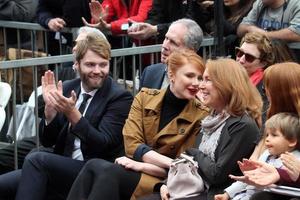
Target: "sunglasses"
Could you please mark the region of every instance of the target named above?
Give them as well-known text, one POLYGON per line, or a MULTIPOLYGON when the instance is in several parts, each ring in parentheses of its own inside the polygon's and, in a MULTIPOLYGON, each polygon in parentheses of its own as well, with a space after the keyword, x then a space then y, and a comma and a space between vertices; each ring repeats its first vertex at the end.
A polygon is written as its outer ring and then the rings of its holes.
POLYGON ((238 47, 235 48, 236 57, 241 58, 244 54, 245 56, 246 63, 247 62, 251 63, 256 59, 261 59, 253 55, 246 53, 238 47))

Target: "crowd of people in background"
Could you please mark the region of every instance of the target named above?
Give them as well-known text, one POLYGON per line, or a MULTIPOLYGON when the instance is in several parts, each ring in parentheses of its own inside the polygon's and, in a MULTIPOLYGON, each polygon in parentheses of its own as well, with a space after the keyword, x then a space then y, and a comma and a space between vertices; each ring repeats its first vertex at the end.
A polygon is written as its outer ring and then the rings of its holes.
MULTIPOLYGON (((300 77, 299 52, 289 48, 289 42, 300 42, 300 0, 224 0, 222 19, 225 50, 224 57, 204 60, 199 50, 204 37, 214 37, 219 31, 215 24, 215 1, 209 0, 6 0, 0 1, 0 20, 36 22, 49 31, 47 38, 50 56, 60 54, 58 40, 63 36, 65 45, 71 48, 75 59, 69 70, 64 71, 67 81, 57 80, 53 71, 47 70, 41 78, 42 94, 39 98, 41 107, 39 130, 40 149, 35 149, 37 136, 19 141, 19 170, 14 170, 14 144, 0 150, 0 200, 40 200, 44 199, 67 200, 93 200, 97 199, 114 200, 138 199, 149 200, 170 199, 170 189, 166 180, 173 161, 183 153, 193 157, 198 164, 197 171, 204 183, 204 189, 186 200, 273 200, 277 199, 300 200, 300 77), (157 43, 162 45, 159 63, 143 66, 139 83, 139 92, 134 97, 109 76, 111 49, 157 43), (70 34, 59 32, 67 27, 80 27, 76 39, 70 34), (281 193, 274 189, 277 185, 290 187, 281 193), (126 36, 125 46, 120 36, 126 36)), ((27 36, 24 32, 21 48, 26 48, 27 36)), ((8 45, 15 45, 14 37, 7 37, 8 45)))

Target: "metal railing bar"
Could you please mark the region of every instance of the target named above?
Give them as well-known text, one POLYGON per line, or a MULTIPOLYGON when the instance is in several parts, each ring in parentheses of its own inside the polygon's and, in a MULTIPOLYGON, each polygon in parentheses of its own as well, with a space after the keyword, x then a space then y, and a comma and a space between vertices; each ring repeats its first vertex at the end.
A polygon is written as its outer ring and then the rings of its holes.
MULTIPOLYGON (((0 20, 0 27, 9 28, 21 29, 32 30, 36 30, 51 31, 47 29, 46 29, 39 24, 37 23, 30 23, 24 22, 10 21, 0 20)), ((79 28, 64 28, 59 32, 72 33, 79 28)))
POLYGON ((34 65, 43 65, 60 63, 72 61, 73 59, 73 55, 71 54, 67 54, 69 55, 54 56, 44 57, 34 58, 30 58, 18 60, 6 61, 0 62, 0 69, 8 69, 15 68, 26 67, 34 65))

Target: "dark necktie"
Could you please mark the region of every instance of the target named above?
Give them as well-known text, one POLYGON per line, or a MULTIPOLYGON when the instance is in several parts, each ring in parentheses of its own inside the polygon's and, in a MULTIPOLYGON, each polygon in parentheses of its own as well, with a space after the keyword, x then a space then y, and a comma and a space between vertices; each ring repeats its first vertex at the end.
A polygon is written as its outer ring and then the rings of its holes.
POLYGON ((88 99, 91 98, 91 95, 90 95, 86 93, 84 93, 83 95, 82 93, 83 99, 83 100, 78 110, 79 110, 80 113, 83 114, 87 104, 88 99))
MULTIPOLYGON (((67 134, 65 146, 64 153, 65 156, 71 157, 73 152, 74 146, 75 135, 70 131, 71 127, 69 129, 68 127, 68 132, 67 134)), ((88 99, 91 98, 91 95, 84 93, 81 95, 83 96, 83 100, 78 110, 79 110, 80 113, 83 114, 87 104, 88 99)))

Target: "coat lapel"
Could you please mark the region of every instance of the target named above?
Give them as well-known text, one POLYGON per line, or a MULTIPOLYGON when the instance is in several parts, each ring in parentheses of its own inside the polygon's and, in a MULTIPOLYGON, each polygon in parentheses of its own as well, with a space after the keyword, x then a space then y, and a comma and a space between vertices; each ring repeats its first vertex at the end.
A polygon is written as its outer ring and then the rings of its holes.
MULTIPOLYGON (((152 113, 159 114, 161 110, 163 98, 164 98, 166 91, 166 89, 162 89, 164 90, 160 90, 160 91, 156 96, 156 98, 151 101, 147 104, 145 106, 145 112, 146 112, 145 114, 146 118, 148 113, 152 113)), ((154 92, 156 92, 156 90, 151 91, 154 92)))

